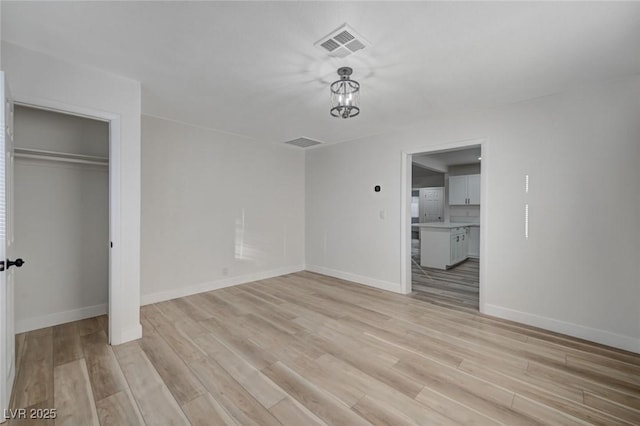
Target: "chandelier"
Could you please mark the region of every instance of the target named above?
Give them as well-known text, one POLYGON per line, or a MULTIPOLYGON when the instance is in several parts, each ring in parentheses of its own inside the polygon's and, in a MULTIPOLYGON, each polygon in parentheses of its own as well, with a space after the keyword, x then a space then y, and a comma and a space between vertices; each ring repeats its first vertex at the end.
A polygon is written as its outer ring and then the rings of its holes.
POLYGON ((357 116, 360 112, 359 103, 360 85, 357 81, 349 79, 353 71, 351 67, 340 67, 337 72, 341 79, 332 83, 330 87, 331 95, 331 108, 330 113, 333 117, 337 117, 345 119, 357 116))

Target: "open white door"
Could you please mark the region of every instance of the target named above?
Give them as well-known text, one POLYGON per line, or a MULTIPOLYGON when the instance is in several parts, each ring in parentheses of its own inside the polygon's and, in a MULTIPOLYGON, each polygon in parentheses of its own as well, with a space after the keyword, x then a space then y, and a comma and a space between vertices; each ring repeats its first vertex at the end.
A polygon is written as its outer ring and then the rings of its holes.
MULTIPOLYGON (((22 266, 22 260, 17 258, 15 262, 8 260, 12 258, 13 227, 12 220, 12 203, 13 139, 13 104, 6 84, 4 72, 0 72, 0 88, 2 103, 2 110, 0 114, 1 125, 0 148, 0 285, 0 404, 4 414, 8 411, 15 375, 15 340, 14 317, 14 297, 13 266, 22 266)), ((6 416, 2 416, 0 421, 4 421, 6 416)))

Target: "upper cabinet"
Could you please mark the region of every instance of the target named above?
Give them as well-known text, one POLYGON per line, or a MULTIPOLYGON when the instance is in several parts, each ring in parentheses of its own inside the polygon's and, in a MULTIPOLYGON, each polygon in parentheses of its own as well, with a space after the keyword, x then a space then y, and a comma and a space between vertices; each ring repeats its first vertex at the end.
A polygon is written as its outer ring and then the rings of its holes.
POLYGON ((480 205, 480 184, 481 186, 480 174, 476 174, 474 175, 468 175, 467 185, 468 199, 468 204, 473 205, 480 205))
POLYGON ((449 179, 449 205, 480 205, 480 174, 472 175, 450 176, 449 179))

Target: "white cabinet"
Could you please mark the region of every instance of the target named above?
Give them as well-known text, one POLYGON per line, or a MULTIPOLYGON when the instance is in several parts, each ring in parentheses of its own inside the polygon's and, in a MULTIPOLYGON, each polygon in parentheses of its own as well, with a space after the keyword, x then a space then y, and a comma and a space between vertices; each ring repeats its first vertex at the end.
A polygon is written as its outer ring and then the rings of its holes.
POLYGON ((480 174, 474 175, 467 175, 467 184, 468 204, 473 205, 480 205, 480 174))
POLYGON ((449 176, 449 205, 480 205, 480 174, 474 175, 449 176))
POLYGON ((449 205, 462 205, 466 204, 467 196, 467 176, 449 176, 449 205))
POLYGON ((420 266, 442 269, 446 269, 468 258, 469 231, 469 227, 441 228, 421 227, 420 234, 420 266))
POLYGON ((469 228, 468 257, 479 258, 480 252, 480 228, 477 226, 473 226, 469 228))
POLYGON ((469 230, 468 226, 463 228, 456 228, 451 230, 450 234, 451 238, 450 247, 450 260, 447 266, 454 265, 464 260, 468 257, 468 241, 469 243, 468 234, 469 230))

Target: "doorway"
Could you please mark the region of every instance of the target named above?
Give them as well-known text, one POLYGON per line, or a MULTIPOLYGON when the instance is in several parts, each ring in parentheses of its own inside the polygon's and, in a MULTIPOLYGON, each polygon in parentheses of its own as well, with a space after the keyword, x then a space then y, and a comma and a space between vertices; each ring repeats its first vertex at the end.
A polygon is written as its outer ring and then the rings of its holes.
POLYGON ((451 307, 483 311, 481 284, 482 266, 485 261, 481 255, 485 232, 483 215, 485 208, 481 200, 486 194, 486 140, 472 140, 415 150, 403 153, 402 231, 402 283, 404 292, 418 298, 427 299, 431 302, 451 307), (422 188, 425 169, 432 175, 430 179, 440 179, 442 186, 422 188), (442 216, 435 212, 441 208, 442 203, 442 216))
POLYGON ((14 119, 14 180, 15 250, 26 259, 26 265, 16 277, 16 296, 15 300, 16 332, 19 333, 106 314, 108 310, 109 290, 109 122, 21 105, 16 105, 14 119))
MULTIPOLYGON (((37 315, 16 325, 19 332, 96 316, 108 313, 108 334, 110 342, 112 326, 117 319, 112 313, 118 314, 112 295, 113 286, 118 280, 118 257, 114 258, 113 235, 119 233, 120 221, 117 213, 120 199, 119 180, 119 162, 116 155, 119 151, 120 139, 119 134, 120 118, 109 113, 42 101, 35 103, 16 100, 15 107, 19 113, 41 122, 29 131, 30 135, 17 135, 16 163, 20 167, 28 163, 31 168, 36 164, 57 168, 57 177, 72 183, 83 195, 70 189, 58 199, 49 195, 49 203, 60 206, 69 201, 76 205, 87 206, 96 211, 89 213, 100 217, 94 224, 90 219, 78 220, 72 232, 76 241, 69 246, 78 254, 78 247, 83 246, 81 257, 92 258, 77 268, 76 287, 80 281, 93 281, 92 287, 65 294, 71 300, 61 301, 58 294, 58 308, 43 315, 37 315), (38 135, 47 127, 54 144, 48 148, 34 145, 38 135), (94 142, 82 142, 84 137, 93 135, 94 142), (59 128, 54 125, 55 119, 59 121, 59 128), (92 226, 100 222, 98 229, 92 226)), ((43 227, 45 222, 32 222, 36 229, 29 229, 30 235, 50 236, 52 231, 43 227)), ((58 215, 66 216, 58 209, 58 215)), ((81 262, 75 259, 76 267, 81 262)), ((65 267, 61 263, 56 267, 65 267)), ((63 251, 62 245, 58 250, 63 251)))

